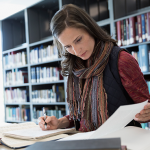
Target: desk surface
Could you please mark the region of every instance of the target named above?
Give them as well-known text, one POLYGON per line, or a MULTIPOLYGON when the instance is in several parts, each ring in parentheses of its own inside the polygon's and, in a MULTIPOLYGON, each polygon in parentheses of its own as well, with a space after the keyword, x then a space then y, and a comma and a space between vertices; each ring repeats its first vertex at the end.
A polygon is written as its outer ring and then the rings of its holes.
MULTIPOLYGON (((0 150, 14 150, 6 146, 2 145, 0 145, 0 150)), ((24 150, 24 148, 20 149, 16 149, 19 150, 24 150)))

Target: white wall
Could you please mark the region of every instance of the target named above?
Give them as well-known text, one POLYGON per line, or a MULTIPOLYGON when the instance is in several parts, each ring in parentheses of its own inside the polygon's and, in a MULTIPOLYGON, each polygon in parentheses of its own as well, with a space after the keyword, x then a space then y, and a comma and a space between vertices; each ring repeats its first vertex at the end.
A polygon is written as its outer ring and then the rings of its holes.
POLYGON ((4 122, 4 114, 5 116, 4 111, 4 96, 3 81, 3 76, 2 61, 2 47, 1 40, 2 42, 1 37, 2 37, 1 34, 2 34, 1 31, 1 22, 0 24, 0 123, 3 122, 4 122))

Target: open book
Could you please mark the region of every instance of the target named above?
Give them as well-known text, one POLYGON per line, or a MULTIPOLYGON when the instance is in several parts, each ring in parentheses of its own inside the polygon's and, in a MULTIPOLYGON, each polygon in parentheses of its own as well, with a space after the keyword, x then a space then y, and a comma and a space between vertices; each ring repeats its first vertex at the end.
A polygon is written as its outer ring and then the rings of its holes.
POLYGON ((0 134, 1 142, 6 145, 12 148, 18 148, 30 145, 38 141, 47 141, 59 139, 69 136, 68 135, 63 133, 69 133, 74 131, 75 130, 74 128, 66 129, 61 129, 45 131, 42 131, 38 125, 37 125, 33 122, 29 122, 27 123, 16 124, 8 125, 4 126, 0 128, 0 134))
POLYGON ((141 111, 144 107, 147 102, 146 100, 145 102, 144 102, 137 104, 130 105, 124 106, 120 106, 114 114, 100 127, 97 130, 85 133, 78 133, 74 135, 61 139, 60 141, 76 140, 89 139, 111 138, 115 138, 120 137, 121 139, 121 145, 126 145, 128 150, 150 150, 150 130, 147 130, 140 128, 132 126, 125 127, 130 121, 134 119, 135 115, 141 111))

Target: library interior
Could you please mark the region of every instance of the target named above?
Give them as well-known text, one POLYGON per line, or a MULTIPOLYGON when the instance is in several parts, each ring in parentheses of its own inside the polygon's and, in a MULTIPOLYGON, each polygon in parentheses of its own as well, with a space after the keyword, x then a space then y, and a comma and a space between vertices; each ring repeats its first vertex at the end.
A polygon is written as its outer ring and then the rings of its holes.
POLYGON ((16 148, 23 150, 43 149, 72 150, 82 149, 83 150, 102 150, 106 148, 109 150, 150 150, 150 145, 148 140, 150 137, 150 46, 150 0, 20 0, 0 0, 0 80, 1 84, 0 89, 0 150, 10 150, 16 148), (56 124, 53 129, 53 123, 56 124))

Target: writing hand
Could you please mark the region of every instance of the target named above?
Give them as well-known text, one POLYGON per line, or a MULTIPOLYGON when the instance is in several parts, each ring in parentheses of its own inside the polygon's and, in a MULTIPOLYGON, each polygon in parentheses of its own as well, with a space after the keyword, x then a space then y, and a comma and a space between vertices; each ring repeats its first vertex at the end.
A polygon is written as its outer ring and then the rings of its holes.
POLYGON ((40 117, 39 117, 38 121, 39 119, 39 125, 42 130, 53 130, 58 128, 59 121, 58 120, 55 116, 46 116, 46 120, 44 121, 44 116, 40 117), (45 129, 45 122, 47 123, 47 129, 45 129))

